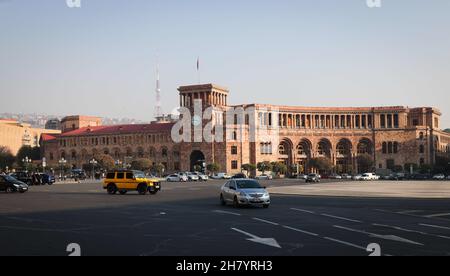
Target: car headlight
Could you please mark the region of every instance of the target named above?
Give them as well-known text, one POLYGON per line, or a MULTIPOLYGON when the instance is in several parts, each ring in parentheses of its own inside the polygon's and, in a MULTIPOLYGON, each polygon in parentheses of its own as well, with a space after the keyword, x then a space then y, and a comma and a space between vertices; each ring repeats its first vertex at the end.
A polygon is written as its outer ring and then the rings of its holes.
POLYGON ((248 195, 244 192, 240 192, 240 196, 246 197, 248 195))
POLYGON ((20 188, 20 185, 14 184, 12 185, 16 188, 20 188))
POLYGON ((264 197, 269 197, 270 195, 267 191, 264 195, 264 197))

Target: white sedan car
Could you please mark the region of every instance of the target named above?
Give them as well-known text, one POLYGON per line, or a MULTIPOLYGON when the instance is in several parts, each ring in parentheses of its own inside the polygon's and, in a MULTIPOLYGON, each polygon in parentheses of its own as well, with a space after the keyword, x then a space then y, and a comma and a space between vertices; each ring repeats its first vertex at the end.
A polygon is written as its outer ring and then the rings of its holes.
POLYGON ((166 179, 167 182, 187 182, 188 180, 187 176, 186 175, 172 174, 174 175, 169 175, 166 179))
POLYGON ((254 179, 261 180, 272 180, 273 178, 273 176, 268 174, 263 174, 258 176, 254 179))
POLYGON ((210 177, 213 179, 229 179, 233 178, 225 173, 217 173, 219 174, 215 174, 210 177))

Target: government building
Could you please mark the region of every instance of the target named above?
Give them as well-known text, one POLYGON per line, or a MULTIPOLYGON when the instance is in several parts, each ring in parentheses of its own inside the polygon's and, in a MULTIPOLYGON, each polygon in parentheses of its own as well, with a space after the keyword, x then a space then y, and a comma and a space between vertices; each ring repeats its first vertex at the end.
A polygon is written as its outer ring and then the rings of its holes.
POLYGON ((194 166, 215 163, 219 164, 222 171, 231 174, 240 172, 243 164, 254 164, 265 161, 285 163, 292 172, 294 166, 301 169, 304 174, 314 169, 309 167, 309 160, 319 157, 328 158, 339 173, 352 173, 363 172, 358 157, 364 155, 373 159, 373 169, 389 171, 401 167, 408 171, 410 164, 423 165, 433 165, 438 156, 450 157, 450 134, 441 130, 440 120, 441 114, 438 109, 430 107, 420 107, 412 108, 400 106, 382 107, 315 108, 311 107, 278 106, 267 104, 229 105, 228 100, 229 92, 226 88, 211 84, 179 86, 180 106, 194 113, 195 103, 199 103, 202 108, 212 110, 208 118, 192 114, 191 128, 212 126, 214 136, 223 136, 213 142, 193 139, 174 141, 173 137, 174 129, 180 122, 184 116, 177 120, 161 120, 147 124, 133 125, 103 126, 99 118, 78 116, 65 117, 62 122, 62 134, 42 134, 42 149, 49 166, 57 167, 59 159, 64 158, 71 166, 79 168, 86 164, 98 154, 108 154, 121 163, 128 163, 137 158, 149 158, 154 164, 163 163, 167 172, 186 171, 193 170, 194 166), (237 109, 244 110, 245 115, 242 120, 236 119, 238 115, 231 117, 225 115, 228 111, 237 109), (258 129, 265 129, 266 136, 259 137, 258 129), (226 130, 222 132, 218 131, 219 126, 226 130))

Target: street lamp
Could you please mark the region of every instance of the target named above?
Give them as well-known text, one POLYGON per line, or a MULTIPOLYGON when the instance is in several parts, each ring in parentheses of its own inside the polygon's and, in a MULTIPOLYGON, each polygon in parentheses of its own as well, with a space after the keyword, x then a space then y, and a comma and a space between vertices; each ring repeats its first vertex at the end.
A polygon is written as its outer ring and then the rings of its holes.
POLYGON ((61 158, 58 162, 60 166, 60 181, 63 177, 63 170, 66 163, 67 165, 67 160, 66 160, 63 158, 61 158))
POLYGON ((25 166, 25 170, 28 174, 28 166, 32 161, 27 155, 23 160, 22 158, 22 162, 25 166))
POLYGON ((89 162, 92 166, 92 177, 94 180, 95 176, 94 178, 95 171, 95 167, 98 163, 98 161, 94 159, 90 160, 89 162))

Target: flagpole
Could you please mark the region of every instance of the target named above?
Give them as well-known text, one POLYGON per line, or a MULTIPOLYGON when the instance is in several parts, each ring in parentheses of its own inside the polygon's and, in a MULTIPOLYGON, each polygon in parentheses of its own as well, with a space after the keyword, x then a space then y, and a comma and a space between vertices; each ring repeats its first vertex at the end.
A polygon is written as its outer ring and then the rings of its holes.
POLYGON ((198 56, 197 63, 197 79, 199 85, 200 83, 200 59, 198 56))

